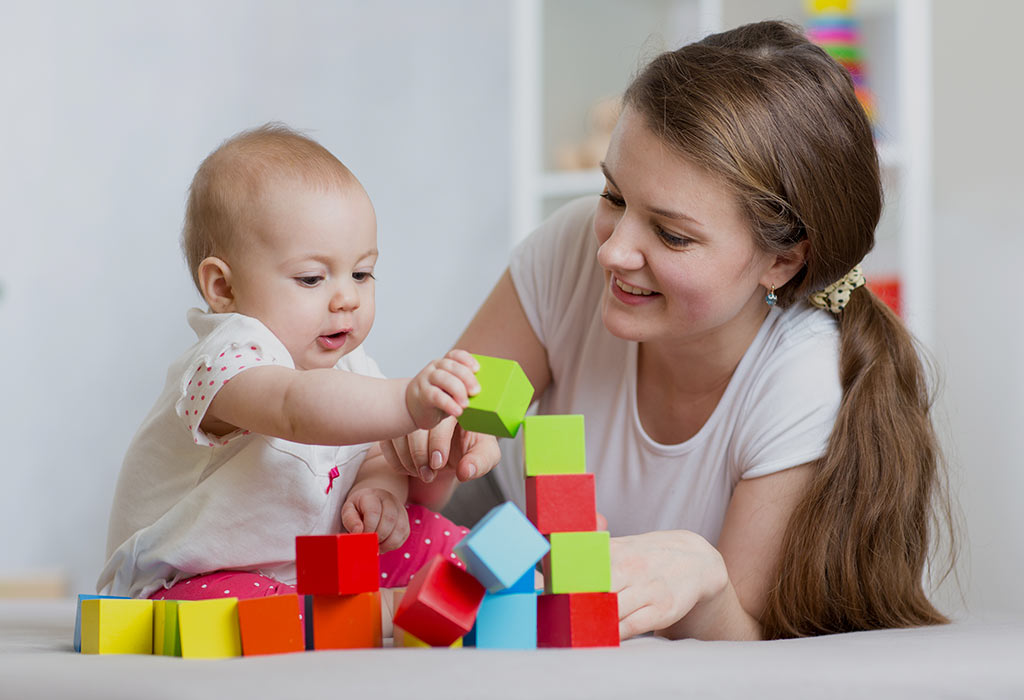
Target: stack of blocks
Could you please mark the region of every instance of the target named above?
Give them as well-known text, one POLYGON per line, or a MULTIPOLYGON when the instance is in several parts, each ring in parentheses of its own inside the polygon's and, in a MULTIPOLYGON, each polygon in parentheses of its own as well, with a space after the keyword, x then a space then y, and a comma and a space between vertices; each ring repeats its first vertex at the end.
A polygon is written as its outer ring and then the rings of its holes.
POLYGON ((313 649, 369 648, 382 646, 381 601, 379 587, 379 546, 377 533, 360 533, 296 537, 297 591, 305 596, 307 647, 313 649))
POLYGON ((524 422, 524 457, 527 515, 540 532, 547 536, 550 543, 550 551, 543 561, 545 592, 538 600, 538 645, 552 647, 617 646, 619 641, 617 596, 610 592, 609 532, 597 530, 596 497, 594 475, 586 473, 584 417, 580 415, 547 415, 527 417, 524 422))
MULTIPOLYGON (((523 425, 527 518, 549 541, 549 553, 544 557, 545 593, 535 600, 536 644, 540 646, 617 646, 619 642, 617 596, 610 592, 609 532, 597 530, 596 500, 594 475, 586 473, 584 419, 582 415, 524 416, 534 391, 521 367, 514 361, 475 355, 482 368, 476 373, 482 389, 458 421, 465 429, 513 438, 523 425)), ((472 573, 477 573, 471 564, 472 531, 456 551, 472 573)), ((489 602, 497 611, 498 601, 485 598, 475 632, 478 647, 489 602)), ((525 594, 533 589, 523 581, 497 595, 525 594)), ((512 610, 512 599, 501 600, 502 609, 512 610)), ((526 601, 514 615, 525 616, 526 601)), ((477 527, 487 527, 488 516, 477 527)))

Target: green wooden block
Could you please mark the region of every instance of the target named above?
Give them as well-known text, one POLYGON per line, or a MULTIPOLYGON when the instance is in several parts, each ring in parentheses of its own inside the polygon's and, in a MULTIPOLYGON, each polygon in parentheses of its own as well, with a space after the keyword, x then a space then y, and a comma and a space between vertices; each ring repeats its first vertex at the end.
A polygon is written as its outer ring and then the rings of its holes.
POLYGON ((516 435, 529 407, 534 391, 525 373, 517 362, 502 358, 474 355, 481 367, 475 375, 481 387, 480 393, 469 398, 469 405, 458 419, 461 426, 468 431, 483 433, 509 438, 516 435))
POLYGON ((549 537, 551 548, 543 563, 546 594, 555 594, 585 592, 610 592, 610 537, 608 531, 596 531, 592 532, 575 532, 553 533, 549 537))
POLYGON ((178 617, 178 600, 154 600, 153 639, 153 655, 160 655, 181 657, 181 650, 178 617))
POLYGON ((584 473, 586 469, 584 415, 543 415, 527 417, 524 422, 524 458, 525 476, 530 477, 551 474, 561 474, 584 473))

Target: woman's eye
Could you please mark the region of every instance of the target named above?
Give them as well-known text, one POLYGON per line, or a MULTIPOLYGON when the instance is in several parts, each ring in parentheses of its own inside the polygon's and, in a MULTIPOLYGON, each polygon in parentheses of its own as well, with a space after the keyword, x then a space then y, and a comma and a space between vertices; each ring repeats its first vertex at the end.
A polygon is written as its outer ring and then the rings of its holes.
POLYGON ((374 275, 369 272, 360 271, 358 272, 353 272, 352 277, 358 282, 362 282, 368 279, 375 279, 374 275))
POLYGON ((308 287, 314 287, 320 283, 323 279, 323 276, 304 276, 295 278, 298 283, 303 286, 308 287))
POLYGON ((625 205, 624 200, 605 189, 599 196, 609 202, 609 204, 616 207, 621 207, 625 205))
POLYGON ((655 231, 657 236, 668 246, 674 248, 684 248, 688 246, 692 243, 692 239, 677 236, 668 232, 660 227, 656 227, 655 231))

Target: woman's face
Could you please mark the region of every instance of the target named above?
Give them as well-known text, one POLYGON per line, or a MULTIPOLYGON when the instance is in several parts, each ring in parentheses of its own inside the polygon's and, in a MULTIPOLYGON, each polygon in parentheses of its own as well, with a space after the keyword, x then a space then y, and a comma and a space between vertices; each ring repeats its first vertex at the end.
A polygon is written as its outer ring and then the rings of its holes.
POLYGON ((604 164, 606 186, 594 220, 594 232, 600 245, 597 258, 605 272, 606 286, 602 301, 603 324, 617 337, 640 342, 663 341, 681 342, 711 340, 723 333, 727 339, 733 330, 745 334, 755 332, 766 311, 763 285, 771 283, 769 271, 777 258, 756 248, 748 225, 734 196, 721 181, 689 162, 658 139, 637 111, 627 106, 615 129, 604 164))

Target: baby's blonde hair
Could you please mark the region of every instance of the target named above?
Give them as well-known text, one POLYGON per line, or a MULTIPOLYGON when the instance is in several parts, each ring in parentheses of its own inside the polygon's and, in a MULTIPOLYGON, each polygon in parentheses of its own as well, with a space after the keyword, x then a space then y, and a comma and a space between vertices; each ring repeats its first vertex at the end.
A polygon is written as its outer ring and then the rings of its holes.
POLYGON ((209 256, 222 256, 240 242, 246 224, 250 222, 256 205, 269 183, 292 179, 314 188, 347 187, 358 183, 348 168, 319 143, 279 122, 273 122, 239 133, 226 140, 201 163, 190 185, 181 240, 181 246, 196 288, 202 293, 198 277, 198 265, 209 256))

